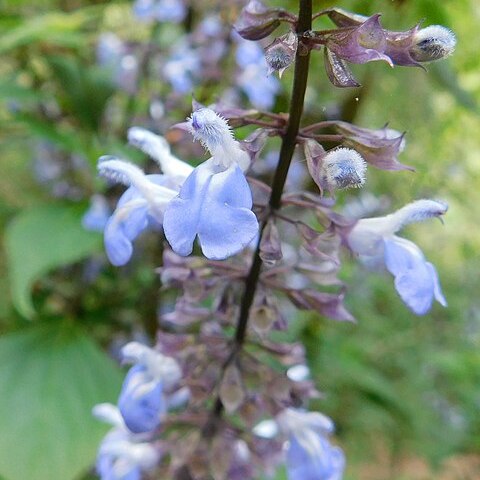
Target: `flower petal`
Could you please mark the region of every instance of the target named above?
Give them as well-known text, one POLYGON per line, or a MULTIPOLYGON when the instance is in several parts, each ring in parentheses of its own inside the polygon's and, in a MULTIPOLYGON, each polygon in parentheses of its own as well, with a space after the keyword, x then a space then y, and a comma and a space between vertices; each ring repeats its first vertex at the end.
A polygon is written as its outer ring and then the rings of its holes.
POLYGON ((192 252, 194 238, 198 235, 202 250, 206 257, 212 259, 224 259, 235 254, 248 245, 258 231, 258 223, 254 214, 251 210, 252 202, 251 192, 247 182, 240 168, 235 164, 222 171, 215 167, 210 160, 195 169, 185 182, 178 197, 172 200, 165 211, 164 222, 164 230, 167 239, 176 253, 185 256, 192 252))
POLYGON ((166 404, 162 393, 163 389, 162 382, 152 380, 146 369, 143 365, 135 365, 130 370, 125 379, 119 399, 118 405, 127 427, 134 433, 142 433, 152 431, 158 427, 161 420, 161 415, 166 411, 166 404))
POLYGON ((445 307, 447 306, 447 302, 443 294, 441 287, 436 269, 432 263, 428 262, 426 264, 430 271, 434 282, 434 296, 437 301, 443 306, 445 307))
MULTIPOLYGON (((111 263, 116 266, 121 266, 126 264, 130 259, 133 251, 132 242, 148 225, 148 209, 147 202, 140 198, 138 198, 126 203, 120 200, 119 205, 107 223, 104 232, 104 242, 107 255, 111 263)), ((132 195, 128 190, 124 194, 132 195)))
POLYGON ((434 295, 435 286, 434 279, 432 272, 419 248, 412 242, 395 236, 393 240, 387 239, 384 240, 385 250, 385 262, 388 269, 395 277, 395 288, 404 302, 412 311, 418 315, 422 315, 428 312, 431 307, 434 295))

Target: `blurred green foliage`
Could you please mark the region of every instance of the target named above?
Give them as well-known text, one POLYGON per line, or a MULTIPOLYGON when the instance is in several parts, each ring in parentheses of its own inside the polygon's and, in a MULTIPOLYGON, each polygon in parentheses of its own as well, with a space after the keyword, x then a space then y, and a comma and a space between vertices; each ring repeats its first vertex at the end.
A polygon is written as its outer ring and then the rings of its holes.
MULTIPOLYGON (((134 22, 128 2, 47 0, 1 2, 0 24, 0 166, 0 224, 5 232, 0 259, 0 354, 0 416, 3 420, 0 438, 0 474, 7 479, 76 479, 94 460, 97 443, 104 429, 89 417, 94 403, 116 399, 121 374, 101 348, 139 332, 153 333, 160 286, 152 268, 160 263, 160 250, 154 238, 142 239, 144 256, 123 270, 104 266, 92 280, 87 273, 96 261, 104 262, 100 236, 83 231, 78 221, 87 207, 86 197, 100 189, 94 167, 99 154, 129 151, 124 145, 126 120, 146 118, 151 92, 168 97, 169 87, 158 83, 153 75, 143 80, 140 94, 134 97, 117 89, 107 72, 95 64, 95 48, 100 32, 113 31, 128 42, 148 39, 150 27, 134 22), (66 163, 80 157, 85 168, 67 170, 68 180, 83 192, 82 200, 55 200, 33 179, 33 160, 44 143, 66 163), (107 109, 118 112, 111 123, 105 123, 107 109)), ((444 198, 451 206, 444 225, 430 223, 407 228, 405 235, 417 241, 439 271, 449 308, 436 307, 424 318, 413 317, 397 296, 389 276, 367 272, 346 257, 342 277, 349 286, 348 305, 359 321, 356 325, 339 324, 309 315, 297 320, 293 334, 306 342, 313 377, 326 396, 316 406, 336 420, 340 442, 345 446, 349 460, 347 479, 413 479, 401 469, 405 458, 425 458, 438 473, 417 478, 442 478, 447 457, 480 451, 480 302, 478 298, 480 191, 480 58, 478 54, 479 4, 474 0, 387 0, 357 1, 314 1, 316 9, 334 5, 366 14, 383 11, 383 24, 394 31, 409 28, 420 19, 449 26, 458 36, 457 53, 446 62, 423 70, 394 68, 378 63, 353 67, 364 86, 360 90, 336 90, 328 84, 320 56, 313 59, 305 113, 306 121, 321 119, 327 110, 340 109, 344 118, 374 129, 390 121, 390 127, 407 132, 407 148, 399 160, 416 168, 416 173, 370 170, 366 190, 388 199, 392 210, 418 197, 444 198), (364 465, 377 465, 379 472, 364 473, 364 465)), ((220 85, 200 86, 195 93, 200 100, 211 101, 230 81, 227 74, 220 85)), ((165 46, 176 33, 175 27, 162 26, 156 40, 165 46)), ((191 98, 185 98, 184 108, 169 113, 172 122, 185 118, 191 98)), ((276 111, 285 111, 289 102, 287 93, 278 99, 276 111)), ((288 93, 293 72, 287 71, 282 81, 288 93)), ((340 205, 356 193, 339 194, 340 205)), ((277 3, 296 9, 295 1, 277 3)))

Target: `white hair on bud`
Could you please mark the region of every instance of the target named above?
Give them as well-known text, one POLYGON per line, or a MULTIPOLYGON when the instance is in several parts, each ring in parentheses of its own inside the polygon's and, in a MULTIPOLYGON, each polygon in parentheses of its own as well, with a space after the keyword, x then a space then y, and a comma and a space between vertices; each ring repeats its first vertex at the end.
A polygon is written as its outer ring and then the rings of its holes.
POLYGON ((157 160, 165 154, 170 154, 170 146, 164 137, 157 135, 142 127, 131 127, 128 131, 127 135, 128 141, 130 144, 138 148, 155 160, 157 160))
POLYGON ((394 232, 398 231, 401 228, 411 223, 421 222, 431 218, 440 217, 446 213, 448 209, 448 205, 446 202, 426 199, 421 199, 406 205, 387 217, 390 221, 394 232))
POLYGON ((145 176, 144 172, 137 166, 128 162, 121 160, 117 157, 109 155, 99 157, 97 168, 100 175, 118 183, 121 183, 128 187, 142 181, 145 176))
POLYGON ((230 127, 225 119, 209 108, 202 108, 193 112, 191 117, 188 120, 190 124, 191 131, 195 139, 200 141, 204 146, 210 150, 216 146, 224 143, 226 139, 231 139, 233 135, 230 127))
POLYGON ((175 157, 171 153, 170 146, 164 137, 155 134, 141 127, 133 127, 128 130, 127 138, 130 144, 138 148, 151 157, 160 167, 165 175, 177 176, 182 178, 186 178, 193 171, 193 167, 175 157))
POLYGON ((205 148, 209 150, 212 155, 213 163, 227 168, 236 163, 244 172, 250 167, 250 157, 247 152, 241 149, 239 143, 233 138, 233 134, 227 120, 209 108, 200 108, 192 113, 192 115, 188 120, 190 125, 190 129, 195 139, 200 141, 205 148))
POLYGON ((328 152, 324 157, 322 166, 324 175, 328 186, 334 189, 357 188, 363 186, 365 182, 367 166, 365 161, 359 153, 352 149, 342 147, 328 152))
POLYGON ((142 170, 134 164, 124 161, 112 156, 103 156, 99 159, 97 167, 99 174, 109 179, 123 184, 127 186, 133 186, 138 189, 146 200, 150 203, 153 208, 160 208, 177 195, 177 192, 166 187, 151 182, 142 170))
POLYGON ((446 57, 450 55, 454 52, 456 44, 456 36, 451 30, 443 26, 437 25, 431 25, 418 31, 415 36, 415 44, 410 51, 412 58, 417 61, 422 62, 426 62, 438 60, 446 57))

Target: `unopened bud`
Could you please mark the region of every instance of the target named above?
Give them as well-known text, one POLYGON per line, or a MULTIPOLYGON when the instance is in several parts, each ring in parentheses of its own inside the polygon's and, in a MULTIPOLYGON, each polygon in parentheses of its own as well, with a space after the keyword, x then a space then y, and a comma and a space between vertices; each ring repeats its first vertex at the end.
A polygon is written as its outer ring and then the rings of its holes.
POLYGON ((324 158, 322 163, 321 170, 327 188, 331 191, 337 189, 358 188, 364 185, 365 181, 366 168, 366 163, 362 156, 353 149, 345 148, 338 148, 327 153, 324 158))
POLYGON ((265 58, 269 68, 269 74, 275 71, 279 72, 280 78, 287 67, 288 68, 294 61, 298 45, 298 39, 296 33, 290 32, 274 40, 265 50, 265 58))
POLYGON ((456 45, 456 38, 453 32, 447 28, 439 25, 433 25, 419 30, 415 35, 415 44, 410 50, 410 54, 413 59, 419 62, 428 62, 438 60, 447 57, 453 53, 456 45))

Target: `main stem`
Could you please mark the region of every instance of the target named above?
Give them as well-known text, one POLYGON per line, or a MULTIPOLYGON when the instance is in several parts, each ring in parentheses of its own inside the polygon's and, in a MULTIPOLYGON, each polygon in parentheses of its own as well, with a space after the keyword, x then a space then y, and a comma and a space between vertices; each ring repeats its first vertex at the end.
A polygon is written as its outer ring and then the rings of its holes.
MULTIPOLYGON (((293 87, 290 105, 289 119, 286 131, 283 137, 279 157, 279 162, 275 172, 269 204, 269 212, 260 232, 259 239, 250 269, 245 281, 245 288, 241 303, 234 340, 234 348, 224 367, 231 363, 241 349, 245 340, 250 310, 253 302, 259 279, 262 265, 262 260, 260 256, 260 246, 265 226, 268 220, 281 205, 281 198, 296 144, 303 108, 308 75, 310 51, 303 51, 300 43, 296 56, 293 87)), ((296 31, 300 38, 303 33, 311 29, 312 7, 312 0, 300 0, 299 15, 296 31)), ((203 431, 205 437, 210 438, 214 435, 223 410, 221 399, 217 397, 209 419, 203 431)))

